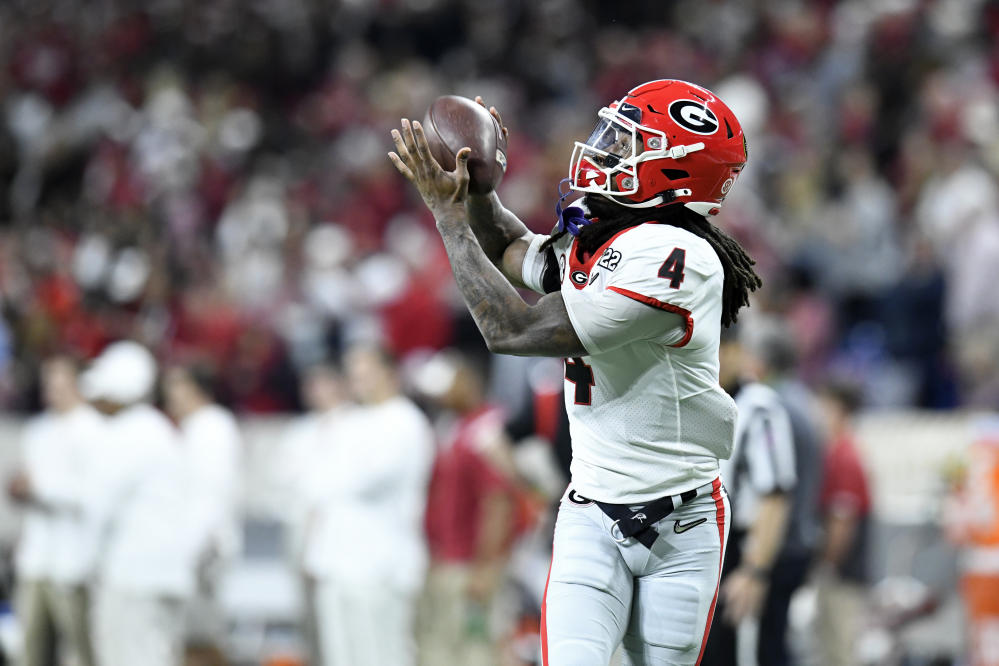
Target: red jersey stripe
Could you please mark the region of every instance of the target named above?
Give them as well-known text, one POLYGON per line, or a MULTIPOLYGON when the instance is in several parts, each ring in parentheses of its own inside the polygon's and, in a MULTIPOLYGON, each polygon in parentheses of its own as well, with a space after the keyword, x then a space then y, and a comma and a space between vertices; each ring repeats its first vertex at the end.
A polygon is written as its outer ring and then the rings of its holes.
POLYGON ((542 652, 542 666, 549 666, 547 631, 547 595, 550 578, 554 560, 554 545, 553 543, 552 557, 546 582, 541 608, 541 621, 540 632, 542 652))
POLYGON ((724 502, 721 492, 721 478, 716 478, 712 485, 712 497, 715 501, 716 511, 716 519, 718 530, 720 547, 718 583, 715 592, 709 611, 696 664, 700 664, 704 651, 711 626, 718 598, 725 548, 725 522, 726 518, 724 502))
POLYGON ((691 312, 688 310, 630 290, 614 286, 610 286, 608 289, 627 297, 650 306, 685 317, 685 333, 683 338, 678 342, 670 346, 677 348, 685 346, 690 340, 692 336, 694 328, 694 323, 691 312))

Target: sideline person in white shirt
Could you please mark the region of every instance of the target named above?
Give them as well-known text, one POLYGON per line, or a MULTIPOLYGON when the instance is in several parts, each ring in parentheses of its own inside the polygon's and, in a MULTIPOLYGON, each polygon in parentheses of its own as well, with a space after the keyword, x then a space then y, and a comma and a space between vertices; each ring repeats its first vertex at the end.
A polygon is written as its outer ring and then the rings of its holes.
POLYGON ((70 655, 71 663, 86 666, 94 664, 89 637, 89 599, 86 585, 92 575, 96 562, 97 535, 85 512, 85 499, 91 476, 89 468, 93 448, 101 445, 102 417, 81 399, 77 389, 77 363, 69 357, 55 356, 46 360, 41 366, 41 392, 46 411, 27 424, 23 434, 23 466, 8 482, 8 493, 24 510, 24 520, 15 558, 17 579, 16 610, 23 634, 23 649, 20 663, 26 666, 40 666, 51 663, 52 648, 58 647, 59 657, 70 655))
POLYGON ((92 509, 103 530, 101 566, 96 591, 94 634, 95 652, 99 666, 177 666, 182 663, 184 603, 194 592, 197 539, 191 517, 191 488, 179 437, 167 417, 146 402, 155 387, 157 368, 151 353, 139 344, 125 341, 111 344, 81 377, 81 392, 108 418, 101 453, 94 465, 100 472, 92 509))
POLYGON ((305 549, 305 569, 318 580, 317 605, 323 665, 346 664, 353 666, 409 666, 415 662, 414 607, 425 577, 428 558, 423 521, 434 449, 432 429, 425 415, 401 393, 395 361, 386 351, 363 345, 348 352, 345 367, 350 388, 360 406, 335 422, 326 436, 330 444, 314 466, 307 485, 311 498, 312 514, 305 549))
POLYGON ((220 577, 228 563, 239 554, 242 542, 238 510, 242 448, 242 438, 236 420, 231 412, 215 402, 214 378, 210 369, 202 365, 173 366, 165 372, 162 386, 166 410, 177 423, 181 432, 182 446, 192 485, 191 495, 198 560, 198 591, 188 609, 186 635, 189 648, 205 658, 219 659, 224 649, 226 630, 225 618, 215 598, 220 577))
POLYGON ((288 540, 289 555, 298 567, 301 562, 306 516, 306 495, 303 483, 316 461, 330 443, 326 435, 331 423, 349 411, 350 407, 339 371, 334 365, 324 362, 306 368, 301 378, 299 389, 302 402, 307 411, 289 422, 279 442, 278 453, 274 463, 273 476, 283 502, 283 515, 286 520, 291 534, 288 540))
POLYGON ((286 551, 300 583, 302 595, 302 612, 303 628, 310 664, 321 664, 318 622, 316 614, 316 581, 304 567, 304 552, 310 501, 305 484, 318 460, 323 456, 326 448, 334 444, 329 437, 331 427, 350 410, 341 375, 337 367, 328 361, 307 367, 300 380, 300 395, 307 412, 291 421, 280 441, 272 469, 278 497, 282 500, 282 514, 286 527, 286 551))

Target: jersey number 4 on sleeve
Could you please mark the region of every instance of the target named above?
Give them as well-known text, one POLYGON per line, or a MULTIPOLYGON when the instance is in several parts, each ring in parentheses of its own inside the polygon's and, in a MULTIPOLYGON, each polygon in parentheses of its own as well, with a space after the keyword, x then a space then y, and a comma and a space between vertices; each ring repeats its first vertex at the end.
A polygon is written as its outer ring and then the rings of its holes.
POLYGON ((677 247, 673 249, 668 257, 659 270, 658 277, 670 280, 669 286, 674 289, 679 288, 682 283, 684 278, 685 258, 685 249, 677 247))
POLYGON ((575 386, 575 394, 574 399, 576 405, 590 405, 592 397, 592 388, 595 384, 592 368, 585 363, 580 357, 579 358, 565 359, 565 376, 566 380, 572 382, 575 386))

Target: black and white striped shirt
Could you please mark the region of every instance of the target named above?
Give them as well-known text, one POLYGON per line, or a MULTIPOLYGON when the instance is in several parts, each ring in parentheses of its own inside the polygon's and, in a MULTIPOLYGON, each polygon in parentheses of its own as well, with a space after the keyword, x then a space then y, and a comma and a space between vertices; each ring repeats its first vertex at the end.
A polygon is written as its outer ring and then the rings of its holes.
POLYGON ((795 487, 796 480, 794 444, 790 420, 778 394, 772 388, 760 383, 750 383, 741 388, 735 398, 738 413, 733 454, 729 460, 721 461, 721 473, 732 498, 733 514, 733 526, 738 529, 748 529, 754 519, 760 498, 776 492, 790 492, 795 487))

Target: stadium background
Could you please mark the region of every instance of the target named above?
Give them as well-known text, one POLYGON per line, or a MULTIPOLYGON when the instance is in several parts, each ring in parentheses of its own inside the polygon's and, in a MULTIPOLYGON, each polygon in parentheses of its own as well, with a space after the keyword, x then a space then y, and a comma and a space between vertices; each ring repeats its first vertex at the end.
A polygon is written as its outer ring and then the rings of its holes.
MULTIPOLYGON (((380 337, 405 360, 448 345, 482 354, 483 346, 458 296, 430 217, 387 160, 388 130, 402 117, 418 117, 439 93, 480 94, 500 109, 511 132, 509 170, 500 190, 503 200, 537 232, 550 229, 556 182, 565 175, 571 143, 590 132, 596 109, 642 80, 672 76, 704 83, 726 99, 744 123, 751 163, 718 220, 756 256, 766 285, 753 307, 782 317, 791 329, 804 381, 843 375, 863 385, 869 419, 896 418, 910 427, 864 443, 880 477, 895 475, 914 422, 897 410, 949 410, 917 418, 946 421, 944 450, 959 450, 967 412, 999 408, 999 209, 996 180, 999 169, 999 3, 979 0, 576 2, 568 1, 344 0, 94 2, 13 0, 0 5, 0 406, 14 419, 38 410, 37 361, 57 349, 91 358, 112 339, 138 338, 165 360, 208 360, 217 366, 224 402, 256 428, 260 417, 299 410, 299 371, 353 341, 380 337)), ((919 506, 932 507, 942 491, 941 452, 929 444, 919 506)), ((907 516, 927 544, 938 538, 930 511, 907 516)), ((943 555, 924 578, 946 590, 954 581, 943 555)), ((3 449, 16 448, 12 429, 3 449)))

